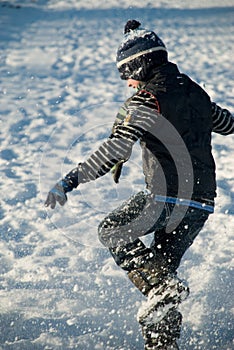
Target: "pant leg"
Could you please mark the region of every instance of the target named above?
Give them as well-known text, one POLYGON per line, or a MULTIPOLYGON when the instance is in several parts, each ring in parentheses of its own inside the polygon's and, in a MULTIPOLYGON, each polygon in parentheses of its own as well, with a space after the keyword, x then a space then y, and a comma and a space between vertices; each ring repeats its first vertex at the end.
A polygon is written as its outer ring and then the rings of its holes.
MULTIPOLYGON (((165 204, 159 216, 157 211, 151 210, 155 208, 154 204, 150 210, 144 212, 146 201, 141 196, 137 196, 119 208, 102 221, 99 227, 99 238, 104 238, 104 242, 110 244, 110 233, 115 235, 115 233, 123 235, 128 234, 129 226, 125 224, 131 224, 131 220, 135 221, 138 216, 138 210, 145 215, 144 220, 138 221, 134 228, 138 229, 138 223, 141 229, 137 233, 137 238, 127 243, 124 239, 125 244, 109 246, 110 251, 117 264, 122 268, 128 272, 128 276, 133 283, 146 297, 150 291, 164 283, 167 287, 167 276, 176 271, 185 252, 193 242, 195 238, 202 228, 209 215, 206 211, 189 208, 186 214, 174 231, 167 233, 166 228, 170 215, 173 210, 173 205, 165 204), (139 237, 143 235, 151 232, 155 231, 154 240, 150 248, 146 247, 139 237), (150 225, 144 225, 147 220, 150 225), (108 238, 106 241, 106 232, 108 238)), ((181 315, 177 310, 173 309, 166 314, 165 318, 158 323, 151 324, 149 328, 145 323, 142 327, 145 343, 145 349, 161 348, 157 344, 162 344, 161 350, 167 345, 176 347, 176 339, 180 338, 181 315)), ((117 243, 123 242, 118 238, 117 243)), ((112 242, 117 242, 113 239, 112 242)), ((173 292, 172 290, 167 292, 173 292)))
POLYGON ((166 233, 164 228, 155 231, 154 240, 151 245, 151 248, 154 253, 154 255, 161 254, 166 258, 168 266, 170 266, 170 271, 175 272, 179 266, 182 258, 186 251, 192 244, 204 225, 209 216, 208 212, 204 210, 192 208, 190 207, 187 212, 183 219, 179 224, 176 229, 169 233, 166 233))
POLYGON ((155 202, 152 198, 143 191, 136 194, 107 216, 100 224, 98 230, 100 240, 104 245, 108 247, 116 263, 122 268, 128 271, 143 266, 151 260, 155 267, 172 272, 176 271, 184 254, 202 228, 209 215, 205 210, 190 208, 189 207, 184 217, 178 224, 175 230, 171 232, 166 232, 166 227, 172 212, 174 208, 173 204, 155 202), (150 248, 146 247, 139 237, 147 234, 155 231, 154 240, 150 248))
MULTIPOLYGON (((142 191, 138 193, 125 202, 119 207, 108 215, 100 224, 98 230, 100 240, 104 245, 108 247, 116 263, 125 270, 129 271, 143 266, 154 257, 151 248, 146 247, 144 243, 138 238, 154 231, 155 227, 159 228, 164 226, 169 218, 169 214, 168 211, 163 203, 156 203, 152 197, 142 191)), ((157 257, 158 265, 161 265, 161 258, 159 252, 157 257)))
POLYGON ((164 203, 154 201, 152 195, 146 194, 143 191, 138 193, 125 202, 119 207, 108 215, 100 224, 98 228, 99 239, 103 245, 109 248, 113 248, 127 245, 129 243, 133 243, 134 241, 138 241, 139 237, 143 236, 148 233, 153 232, 158 225, 163 225, 166 218, 166 212, 164 203))

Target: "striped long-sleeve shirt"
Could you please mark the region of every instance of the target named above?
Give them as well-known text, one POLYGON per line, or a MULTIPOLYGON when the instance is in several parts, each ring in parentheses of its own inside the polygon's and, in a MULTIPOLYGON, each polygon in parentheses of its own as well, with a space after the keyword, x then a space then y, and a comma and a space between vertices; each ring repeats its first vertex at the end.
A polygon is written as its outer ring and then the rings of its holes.
POLYGON ((134 143, 141 138, 145 131, 151 130, 154 126, 157 120, 158 114, 158 106, 156 102, 156 98, 151 94, 145 91, 141 91, 128 100, 126 102, 120 109, 113 125, 112 132, 108 139, 84 162, 78 164, 78 167, 74 169, 67 175, 65 179, 72 183, 75 188, 78 184, 88 182, 96 179, 108 173, 113 167, 121 165, 128 160, 131 154, 134 143))
MULTIPOLYGON (((159 121, 159 109, 156 98, 149 92, 142 90, 136 94, 121 107, 115 121, 111 135, 85 162, 79 163, 77 168, 74 169, 64 178, 71 183, 73 187, 77 187, 78 184, 88 182, 96 179, 106 174, 117 165, 117 173, 118 171, 118 165, 122 166, 123 162, 127 161, 131 154, 132 148, 135 142, 142 137, 144 133, 149 131, 155 127, 159 121)), ((234 118, 228 110, 222 108, 213 102, 212 104, 213 131, 224 135, 234 134, 234 118)), ((116 180, 117 183, 119 173, 116 180)))
POLYGON ((230 112, 226 109, 223 109, 215 103, 213 101, 212 105, 212 109, 213 127, 213 132, 220 133, 218 134, 226 135, 233 134, 234 132, 234 118, 230 112))

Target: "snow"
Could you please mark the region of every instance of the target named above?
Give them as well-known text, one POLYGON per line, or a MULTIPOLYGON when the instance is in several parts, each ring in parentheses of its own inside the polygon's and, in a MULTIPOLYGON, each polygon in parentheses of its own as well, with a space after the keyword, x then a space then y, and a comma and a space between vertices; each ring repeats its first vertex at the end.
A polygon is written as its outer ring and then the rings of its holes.
MULTIPOLYGON (((144 27, 155 30, 167 46, 171 60, 177 63, 182 71, 188 74, 205 88, 214 101, 234 112, 233 93, 233 44, 234 26, 233 19, 234 9, 232 0, 158 1, 96 1, 32 0, 16 1, 0 1, 0 84, 1 146, 0 269, 0 350, 67 350, 71 349, 88 350, 143 350, 143 343, 136 317, 137 311, 143 299, 124 274, 114 263, 108 252, 100 244, 97 237, 97 225, 105 215, 133 193, 144 188, 137 144, 119 185, 114 185, 110 175, 95 182, 84 185, 69 195, 67 206, 52 211, 46 210, 43 205, 47 192, 59 178, 87 157, 108 135, 118 108, 130 93, 119 77, 115 65, 115 53, 122 39, 123 26, 129 18, 139 19, 144 27)), ((179 273, 190 285, 191 295, 181 308, 184 320, 180 345, 182 350, 225 350, 233 348, 233 285, 234 179, 233 175, 234 157, 233 136, 213 135, 213 150, 217 165, 218 193, 215 212, 183 259, 179 273)))

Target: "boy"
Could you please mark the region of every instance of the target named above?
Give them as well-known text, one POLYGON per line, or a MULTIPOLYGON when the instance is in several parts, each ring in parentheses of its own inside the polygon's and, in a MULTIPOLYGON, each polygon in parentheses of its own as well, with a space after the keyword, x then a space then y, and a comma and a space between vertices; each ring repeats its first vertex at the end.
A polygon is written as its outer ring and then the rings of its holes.
POLYGON ((226 135, 234 133, 234 119, 230 112, 211 102, 207 93, 187 76, 180 73, 176 65, 168 61, 167 49, 162 41, 154 32, 144 29, 138 21, 132 20, 126 23, 124 30, 124 38, 117 52, 117 65, 121 78, 127 81, 128 86, 138 90, 121 108, 116 119, 110 137, 85 162, 81 163, 54 186, 48 195, 45 205, 54 208, 57 202, 63 206, 67 199, 66 193, 76 188, 79 184, 94 180, 112 170, 114 174, 114 180, 118 183, 123 164, 129 159, 134 143, 139 139, 142 150, 143 170, 145 176, 146 190, 136 194, 107 216, 101 223, 98 230, 100 240, 109 250, 117 264, 126 271, 129 278, 133 283, 147 298, 138 312, 138 320, 141 325, 145 344, 145 350, 162 349, 179 349, 176 340, 180 335, 182 317, 177 307, 189 294, 188 287, 178 278, 176 273, 182 257, 204 225, 209 216, 214 210, 214 199, 216 195, 215 165, 211 151, 211 131, 226 135), (145 246, 140 237, 153 232, 155 236, 150 247, 145 246))

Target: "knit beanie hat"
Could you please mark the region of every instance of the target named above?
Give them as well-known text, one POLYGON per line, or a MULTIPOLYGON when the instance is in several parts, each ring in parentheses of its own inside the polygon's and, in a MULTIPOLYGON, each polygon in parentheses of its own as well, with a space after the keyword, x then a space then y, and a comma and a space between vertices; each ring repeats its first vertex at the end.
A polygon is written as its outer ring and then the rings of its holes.
POLYGON ((169 61, 166 47, 162 41, 153 31, 147 30, 141 27, 141 23, 135 20, 129 20, 126 24, 124 30, 124 37, 122 42, 118 49, 117 54, 116 60, 121 79, 125 79, 131 78, 137 80, 146 82, 152 75, 152 70, 157 67, 169 61))

